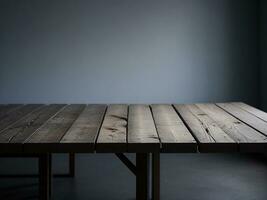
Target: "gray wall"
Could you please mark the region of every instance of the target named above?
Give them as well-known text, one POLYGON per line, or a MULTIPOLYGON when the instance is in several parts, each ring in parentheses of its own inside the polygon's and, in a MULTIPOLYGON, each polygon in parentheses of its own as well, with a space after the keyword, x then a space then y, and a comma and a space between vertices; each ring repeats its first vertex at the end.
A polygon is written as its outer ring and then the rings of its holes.
POLYGON ((262 0, 261 3, 261 106, 266 112, 267 110, 267 2, 266 0, 262 0))
POLYGON ((259 69, 258 32, 258 1, 244 0, 137 0, 105 0, 86 1, 79 0, 35 1, 23 1, 1 0, 0 8, 0 103, 63 102, 108 102, 112 103, 123 102, 135 103, 158 102, 189 102, 212 101, 244 101, 254 105, 259 105, 259 69))

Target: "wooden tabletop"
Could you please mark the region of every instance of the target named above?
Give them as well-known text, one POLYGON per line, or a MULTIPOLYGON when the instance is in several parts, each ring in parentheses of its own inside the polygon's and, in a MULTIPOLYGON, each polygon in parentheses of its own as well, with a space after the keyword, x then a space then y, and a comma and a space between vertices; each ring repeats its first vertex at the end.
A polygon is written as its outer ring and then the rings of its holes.
POLYGON ((60 153, 75 152, 79 153, 84 152, 107 152, 111 153, 122 152, 172 152, 176 153, 187 152, 266 152, 267 146, 267 113, 266 113, 244 103, 197 104, 125 105, 96 105, 73 104, 69 105, 61 104, 42 105, 38 104, 20 105, 0 105, 0 153, 32 153, 45 152, 60 153))

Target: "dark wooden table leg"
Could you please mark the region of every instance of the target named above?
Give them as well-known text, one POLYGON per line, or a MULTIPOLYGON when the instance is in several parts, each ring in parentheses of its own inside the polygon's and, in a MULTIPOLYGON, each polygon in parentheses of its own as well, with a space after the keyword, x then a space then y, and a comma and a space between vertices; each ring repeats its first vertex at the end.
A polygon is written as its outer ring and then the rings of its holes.
POLYGON ((145 153, 136 153, 136 199, 139 200, 148 200, 149 198, 149 154, 145 153))
POLYGON ((69 153, 69 173, 70 177, 74 177, 75 175, 75 153, 69 153))
POLYGON ((49 154, 49 176, 48 174, 49 178, 49 196, 51 199, 52 195, 52 190, 53 186, 52 188, 53 183, 53 179, 52 164, 52 154, 49 154))
POLYGON ((50 180, 51 180, 49 176, 50 174, 50 168, 49 163, 50 165, 50 159, 49 154, 43 154, 39 156, 39 196, 40 200, 49 200, 50 186, 50 180))
POLYGON ((160 200, 160 153, 152 153, 152 200, 160 200))

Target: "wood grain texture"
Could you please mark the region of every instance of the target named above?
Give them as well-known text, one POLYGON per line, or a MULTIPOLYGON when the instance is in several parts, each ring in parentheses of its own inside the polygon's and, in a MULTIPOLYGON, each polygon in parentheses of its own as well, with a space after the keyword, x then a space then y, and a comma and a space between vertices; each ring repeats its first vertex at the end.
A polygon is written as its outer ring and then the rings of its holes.
POLYGON ((215 121, 204 112, 195 105, 174 105, 177 110, 180 114, 191 131, 196 138, 199 144, 199 151, 202 152, 237 152, 238 148, 237 143, 226 133, 219 127, 215 121))
POLYGON ((156 152, 160 150, 160 142, 156 128, 154 122, 150 108, 148 105, 130 105, 129 107, 128 122, 128 151, 131 152, 156 152))
POLYGON ((8 104, 6 105, 0 105, 0 121, 4 115, 5 116, 7 113, 14 111, 14 110, 19 108, 20 107, 24 105, 20 104, 8 104))
POLYGON ((259 152, 264 153, 267 149, 267 130, 266 113, 243 103, 223 103, 219 104, 163 105, 110 105, 108 108, 104 105, 81 105, 77 104, 67 105, 43 105, 39 104, 21 105, 0 105, 0 149, 1 153, 28 153, 32 154, 41 153, 65 153, 94 152, 95 149, 99 152, 119 153, 128 152, 141 153, 156 152, 195 152, 196 144, 200 152, 259 152))
POLYGON ((62 145, 61 145, 63 149, 67 151, 71 151, 73 148, 77 152, 94 152, 96 139, 103 120, 106 109, 106 105, 87 105, 87 106, 64 136, 61 141, 62 145))
POLYGON ((197 150, 197 145, 195 140, 178 115, 172 106, 173 105, 166 105, 160 104, 162 105, 151 105, 151 107, 156 127, 162 146, 161 152, 196 152, 197 150))
POLYGON ((60 147, 59 143, 62 138, 67 131, 78 117, 85 107, 85 105, 76 104, 72 104, 67 106, 60 112, 37 130, 34 133, 30 138, 28 138, 24 145, 26 151, 31 151, 33 150, 42 152, 43 151, 59 151, 60 153, 60 147))
POLYGON ((218 103, 217 105, 240 120, 252 127, 254 128, 266 136, 267 136, 267 122, 250 113, 238 106, 231 103, 218 103))
POLYGON ((267 138, 263 135, 254 129, 250 127, 238 119, 234 117, 220 108, 214 104, 195 104, 213 119, 224 132, 225 132, 238 143, 239 143, 239 150, 242 152, 262 152, 266 151, 267 138))
POLYGON ((59 110, 64 106, 62 105, 47 105, 29 114, 24 118, 8 128, 4 131, 0 133, 0 143, 22 143, 36 130, 52 116, 59 110))
POLYGON ((13 111, 14 112, 9 112, 2 116, 0 122, 0 131, 2 131, 7 128, 14 123, 26 116, 30 113, 37 109, 39 109, 44 105, 36 104, 29 104, 31 105, 26 105, 19 108, 13 111))
POLYGON ((267 113, 256 108, 242 102, 234 102, 230 104, 237 106, 250 113, 263 120, 266 122, 267 122, 267 113))
POLYGON ((127 124, 128 106, 126 105, 112 105, 108 106, 106 114, 101 128, 99 134, 98 139, 96 145, 96 151, 99 152, 126 152, 127 148, 127 124))

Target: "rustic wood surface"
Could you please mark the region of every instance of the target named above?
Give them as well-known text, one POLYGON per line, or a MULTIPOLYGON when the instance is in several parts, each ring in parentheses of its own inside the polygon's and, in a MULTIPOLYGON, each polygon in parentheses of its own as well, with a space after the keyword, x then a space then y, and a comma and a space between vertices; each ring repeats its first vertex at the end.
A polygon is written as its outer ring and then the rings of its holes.
POLYGON ((63 107, 62 111, 58 113, 58 114, 51 119, 49 120, 42 126, 33 133, 24 143, 26 151, 29 149, 31 152, 34 148, 37 153, 40 149, 41 150, 57 151, 58 147, 57 143, 58 144, 64 136, 65 134, 78 117, 85 107, 85 105, 68 105, 64 107, 63 107))
POLYGON ((175 105, 175 107, 180 114, 191 131, 192 133, 196 138, 199 143, 199 150, 205 152, 223 152, 236 151, 237 149, 237 143, 226 133, 220 128, 214 120, 199 108, 195 105, 175 105))
POLYGON ((197 147, 196 142, 194 138, 184 124, 176 112, 174 108, 170 105, 152 105, 151 107, 157 131, 158 131, 159 137, 162 145, 162 149, 167 152, 192 152, 197 151, 197 147))
POLYGON ((258 131, 252 128, 242 121, 237 118, 226 112, 215 104, 197 104, 198 108, 199 107, 213 119, 218 125, 224 131, 239 144, 239 151, 244 152, 257 152, 266 151, 267 137, 262 134, 258 131))
POLYGON ((18 104, 0 105, 0 153, 47 153, 51 152, 55 153, 104 152, 116 153, 121 152, 133 152, 137 153, 156 152, 228 152, 261 152, 266 153, 267 145, 267 113, 241 102, 231 102, 233 103, 181 104, 127 105, 125 104, 111 105, 91 104, 87 105, 83 104, 73 104, 69 105, 59 104, 44 105, 40 104, 32 104, 24 105, 18 104))
POLYGON ((98 152, 125 152, 127 147, 127 126, 128 106, 126 105, 112 105, 108 106, 106 114, 100 131, 98 137, 97 143, 97 147, 96 147, 98 152))
POLYGON ((248 112, 240 107, 234 105, 230 103, 219 103, 217 105, 232 115, 241 120, 245 123, 259 131, 265 135, 267 135, 267 122, 248 112))
POLYGON ((129 152, 142 152, 159 151, 160 147, 160 141, 155 125, 151 111, 149 106, 147 105, 130 105, 129 107, 128 120, 128 148, 129 152))
POLYGON ((12 111, 19 108, 20 107, 24 105, 20 104, 12 104, 10 105, 0 105, 0 119, 2 119, 2 115, 3 116, 12 111))
POLYGON ((6 114, 2 115, 0 119, 1 119, 0 124, 0 131, 1 131, 8 128, 10 126, 17 122, 19 120, 20 120, 25 117, 30 113, 37 109, 39 109, 43 106, 41 105, 37 105, 38 104, 34 105, 27 105, 23 106, 19 109, 16 109, 12 112, 7 112, 6 114))
POLYGON ((95 148, 95 144, 101 124, 105 114, 106 109, 106 105, 87 105, 87 106, 63 137, 61 141, 62 145, 63 148, 64 146, 64 150, 67 150, 72 151, 74 144, 76 150, 79 150, 79 152, 86 152, 90 151, 93 152, 95 148))
POLYGON ((265 112, 258 109, 242 102, 236 102, 232 103, 232 104, 239 107, 261 119, 265 121, 266 123, 267 121, 267 116, 265 112))

